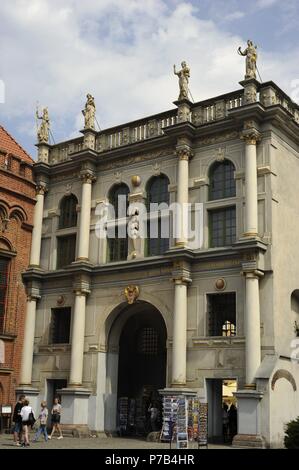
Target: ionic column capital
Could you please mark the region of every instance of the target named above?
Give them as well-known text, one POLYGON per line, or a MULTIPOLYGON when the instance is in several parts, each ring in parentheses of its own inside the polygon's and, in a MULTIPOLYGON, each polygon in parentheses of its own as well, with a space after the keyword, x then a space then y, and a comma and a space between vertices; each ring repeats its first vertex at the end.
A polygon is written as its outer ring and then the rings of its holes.
POLYGON ((27 295, 27 302, 33 302, 31 301, 38 302, 36 301, 40 300, 41 296, 36 294, 31 294, 27 295))
POLYGON ((178 277, 172 278, 174 285, 184 285, 188 287, 192 283, 192 279, 188 277, 182 276, 183 277, 178 277))
POLYGON ((75 288, 73 291, 76 297, 77 296, 83 296, 87 297, 87 295, 89 295, 91 291, 89 289, 85 288, 75 288))
POLYGON ((91 184, 96 181, 96 177, 94 173, 90 170, 82 170, 80 173, 80 178, 83 184, 91 184))

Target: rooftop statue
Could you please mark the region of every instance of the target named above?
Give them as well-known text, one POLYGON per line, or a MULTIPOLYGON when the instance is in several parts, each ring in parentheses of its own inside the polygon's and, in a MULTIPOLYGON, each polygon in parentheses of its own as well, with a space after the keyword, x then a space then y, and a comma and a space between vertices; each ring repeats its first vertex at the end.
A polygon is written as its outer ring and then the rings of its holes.
POLYGON ((48 108, 44 108, 41 117, 37 108, 36 112, 36 116, 37 120, 41 120, 41 123, 39 128, 37 131, 38 143, 49 143, 49 137, 50 123, 48 111, 48 108))
POLYGON ((256 78, 256 73, 257 65, 256 67, 257 57, 257 46, 254 46, 253 42, 249 39, 247 42, 247 47, 242 53, 241 47, 238 48, 238 51, 239 55, 246 56, 246 69, 245 80, 247 79, 256 78))
POLYGON ((184 60, 181 64, 182 69, 181 70, 177 72, 176 69, 176 65, 174 65, 174 74, 178 76, 179 78, 179 85, 180 93, 178 99, 179 100, 188 99, 188 88, 190 73, 190 69, 187 65, 185 61, 184 60))
POLYGON ((87 94, 87 101, 85 105, 85 109, 81 111, 83 115, 85 120, 84 129, 95 129, 95 114, 96 110, 94 97, 90 94, 87 94))

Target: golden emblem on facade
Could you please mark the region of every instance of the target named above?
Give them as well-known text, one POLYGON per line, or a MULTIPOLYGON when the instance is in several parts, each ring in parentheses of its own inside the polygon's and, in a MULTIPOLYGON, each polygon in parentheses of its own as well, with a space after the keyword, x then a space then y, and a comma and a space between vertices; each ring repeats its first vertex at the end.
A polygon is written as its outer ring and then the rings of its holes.
POLYGON ((124 292, 127 300, 128 304, 132 304, 136 301, 139 296, 139 288, 138 286, 130 285, 126 287, 124 292))

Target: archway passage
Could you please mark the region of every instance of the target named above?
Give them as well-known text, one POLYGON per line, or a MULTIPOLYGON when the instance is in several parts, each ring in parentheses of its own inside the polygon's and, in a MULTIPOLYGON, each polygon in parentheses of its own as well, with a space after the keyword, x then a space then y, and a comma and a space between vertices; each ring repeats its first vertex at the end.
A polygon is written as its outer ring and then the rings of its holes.
MULTIPOLYGON (((166 341, 167 335, 164 321, 159 311, 151 305, 143 302, 138 305, 138 310, 130 316, 124 325, 120 336, 119 345, 118 390, 118 427, 121 433, 134 434, 145 434, 152 430, 150 423, 150 416, 148 409, 151 403, 159 409, 161 405, 158 390, 165 387, 166 381, 166 341)), ((137 305, 126 307, 135 311, 137 305)), ((157 430, 159 426, 159 419, 157 419, 157 430)))

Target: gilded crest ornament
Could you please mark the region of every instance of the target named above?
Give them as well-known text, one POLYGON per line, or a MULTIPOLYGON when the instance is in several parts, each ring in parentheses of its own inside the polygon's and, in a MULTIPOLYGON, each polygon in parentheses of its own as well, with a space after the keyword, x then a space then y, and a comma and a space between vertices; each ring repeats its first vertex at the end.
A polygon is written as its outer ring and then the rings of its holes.
POLYGON ((134 285, 130 285, 126 287, 124 292, 127 300, 128 304, 132 304, 136 301, 139 296, 139 287, 134 285))

